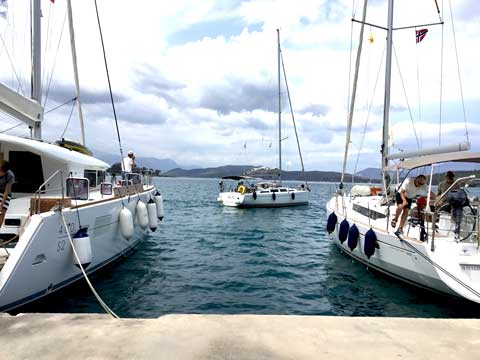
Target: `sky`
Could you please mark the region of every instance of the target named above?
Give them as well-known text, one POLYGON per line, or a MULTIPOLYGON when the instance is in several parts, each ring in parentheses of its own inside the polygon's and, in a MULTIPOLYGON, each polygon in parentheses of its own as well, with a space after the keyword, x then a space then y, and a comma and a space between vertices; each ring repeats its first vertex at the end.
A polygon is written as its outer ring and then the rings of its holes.
MULTIPOLYGON (((170 158, 183 165, 203 167, 236 164, 275 166, 277 161, 278 114, 276 28, 280 29, 282 52, 306 170, 340 170, 344 153, 348 97, 359 38, 360 25, 351 23, 352 14, 361 19, 363 1, 355 0, 222 0, 133 1, 115 0, 98 0, 108 63, 123 149, 135 151, 138 157, 170 158)), ((438 0, 443 20, 443 78, 441 74, 442 25, 431 26, 424 40, 416 45, 414 29, 394 31, 394 57, 392 65, 391 152, 463 142, 468 138, 478 151, 480 123, 479 81, 480 2, 473 0, 455 0, 452 4, 447 0, 438 0), (451 20, 452 12, 460 67, 458 72, 451 20), (467 125, 464 120, 459 79, 461 80, 467 125), (440 108, 440 82, 443 90, 440 108)), ((64 0, 42 0, 42 67, 43 101, 46 112, 43 125, 43 137, 52 142, 62 137, 80 140, 78 115, 71 103, 49 111, 75 97, 68 27, 65 23, 66 6, 64 0)), ((94 5, 93 1, 72 0, 80 82, 87 145, 95 151, 118 153, 118 145, 94 5)), ((385 31, 366 25, 359 75, 348 166, 348 172, 379 166, 384 94, 385 31)), ((30 61, 29 44, 29 0, 9 0, 7 17, 0 17, 0 82, 18 91, 29 94, 30 61)), ((439 22, 434 0, 403 0, 395 3, 394 27, 439 22)), ((283 168, 296 171, 300 165, 284 81, 281 83, 283 168)), ((386 26, 387 3, 382 0, 369 1, 367 22, 386 26)), ((15 125, 17 121, 0 114, 0 131, 15 125)), ((27 126, 19 126, 8 133, 29 136, 27 126)))

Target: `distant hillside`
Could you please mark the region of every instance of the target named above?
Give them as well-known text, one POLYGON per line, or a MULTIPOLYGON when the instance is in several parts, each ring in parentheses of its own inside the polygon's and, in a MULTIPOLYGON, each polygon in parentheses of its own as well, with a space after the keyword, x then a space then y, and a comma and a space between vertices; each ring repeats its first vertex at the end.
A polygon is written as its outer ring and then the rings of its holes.
MULTIPOLYGON (((203 168, 189 170, 181 169, 174 169, 162 173, 162 176, 171 177, 192 177, 215 178, 220 178, 225 176, 238 175, 242 175, 256 167, 249 165, 229 165, 225 166, 201 169, 203 168)), ((307 181, 339 182, 341 177, 341 172, 321 171, 306 171, 305 176, 307 181)), ((301 171, 282 171, 282 180, 297 180, 302 181, 304 178, 301 171)), ((368 179, 360 177, 356 177, 357 182, 368 182, 368 179)), ((347 174, 347 179, 351 178, 351 174, 347 174)))
POLYGON ((381 179, 381 171, 379 168, 375 168, 371 167, 372 168, 367 168, 355 173, 355 176, 358 176, 369 179, 381 179))
MULTIPOLYGON (((186 166, 180 165, 175 161, 168 158, 162 159, 151 157, 143 157, 137 153, 136 162, 139 167, 143 167, 151 169, 156 169, 160 170, 164 172, 173 169, 182 167, 188 169, 192 167, 186 166)), ((106 153, 101 151, 95 150, 94 152, 94 156, 106 162, 111 165, 115 163, 119 162, 120 154, 114 154, 106 153)))
POLYGON ((255 167, 251 165, 227 165, 223 166, 207 168, 187 169, 177 168, 166 171, 161 175, 171 177, 192 177, 215 178, 220 178, 225 176, 236 175, 242 175, 250 170, 255 167))

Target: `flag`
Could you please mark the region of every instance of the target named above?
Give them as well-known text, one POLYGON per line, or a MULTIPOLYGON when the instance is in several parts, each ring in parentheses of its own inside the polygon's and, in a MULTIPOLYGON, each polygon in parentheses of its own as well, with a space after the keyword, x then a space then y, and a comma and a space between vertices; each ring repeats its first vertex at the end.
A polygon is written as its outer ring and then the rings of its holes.
POLYGON ((428 31, 428 29, 419 29, 421 30, 416 30, 416 41, 417 45, 419 43, 423 40, 426 35, 428 31))
POLYGON ((0 0, 0 17, 2 17, 6 18, 7 16, 8 7, 7 0, 0 0))

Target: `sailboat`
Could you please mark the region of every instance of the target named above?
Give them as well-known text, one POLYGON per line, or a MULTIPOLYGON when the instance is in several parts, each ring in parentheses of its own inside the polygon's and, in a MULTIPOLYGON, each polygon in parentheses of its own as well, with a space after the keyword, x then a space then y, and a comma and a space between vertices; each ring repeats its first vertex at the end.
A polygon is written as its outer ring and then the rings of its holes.
MULTIPOLYGON (((361 192, 358 188, 346 191, 342 182, 336 192, 326 205, 327 215, 327 228, 331 241, 345 254, 374 270, 418 287, 480 303, 480 233, 480 201, 468 193, 468 184, 477 180, 474 175, 462 177, 455 180, 446 191, 435 197, 431 194, 433 176, 436 170, 449 164, 466 163, 480 163, 480 153, 470 151, 469 142, 397 153, 389 153, 389 123, 393 32, 394 8, 394 0, 388 0, 388 25, 386 29, 387 36, 383 124, 383 136, 381 150, 383 185, 380 192, 361 192), (399 186, 414 174, 426 174, 428 189, 427 193, 413 200, 404 229, 400 229, 392 220, 396 211, 395 196, 391 178, 394 173, 399 186)), ((350 139, 354 102, 361 50, 367 5, 365 0, 363 12, 362 26, 348 121, 344 165, 344 174, 350 139)), ((439 24, 444 24, 441 16, 439 24)))
MULTIPOLYGON (((8 311, 36 300, 61 289, 104 267, 123 256, 140 243, 148 229, 156 230, 159 217, 163 216, 163 200, 149 178, 140 174, 126 173, 117 181, 106 174, 109 164, 72 148, 72 143, 55 144, 42 140, 42 125, 44 110, 41 104, 41 0, 31 0, 31 24, 32 68, 31 98, 25 97, 0 83, 0 110, 31 128, 32 134, 31 138, 0 134, 0 160, 9 162, 16 177, 12 190, 13 197, 0 230, 0 312, 8 311)), ((67 0, 67 9, 77 93, 77 102, 81 124, 82 150, 85 144, 76 59, 71 2, 67 0)))
POLYGON ((268 171, 256 171, 251 174, 230 176, 223 177, 219 184, 219 194, 216 200, 225 206, 232 207, 248 208, 269 207, 279 207, 307 205, 309 201, 309 194, 310 190, 307 183, 302 184, 296 188, 287 187, 282 185, 282 122, 281 81, 281 74, 283 70, 286 87, 297 143, 300 160, 302 168, 302 172, 304 175, 304 165, 293 112, 280 43, 280 32, 277 28, 278 91, 278 169, 268 169, 268 171), (256 181, 258 176, 267 174, 277 178, 269 181, 256 181), (236 185, 228 189, 224 181, 235 181, 236 185))

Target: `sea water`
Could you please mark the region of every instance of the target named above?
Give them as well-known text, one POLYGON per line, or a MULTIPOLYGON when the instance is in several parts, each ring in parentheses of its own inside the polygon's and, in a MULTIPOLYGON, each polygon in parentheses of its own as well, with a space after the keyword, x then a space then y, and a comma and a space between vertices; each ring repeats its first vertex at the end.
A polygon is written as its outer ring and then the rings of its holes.
MULTIPOLYGON (((446 297, 410 286, 373 272, 342 254, 329 239, 325 230, 326 220, 325 204, 334 190, 334 184, 311 183, 310 206, 269 209, 240 209, 224 207, 216 202, 218 191, 218 179, 157 178, 155 182, 165 198, 165 218, 160 224, 156 232, 146 235, 143 242, 124 259, 100 271, 92 278, 94 286, 107 304, 122 317, 156 317, 171 313, 225 314, 271 314, 429 317, 480 317, 480 306, 458 299, 446 297)), ((78 283, 20 310, 26 312, 103 312, 83 280, 78 283)))

